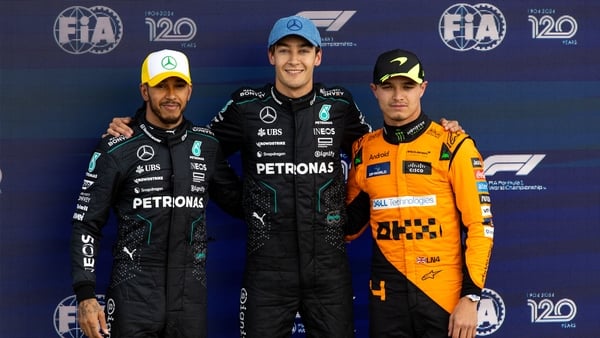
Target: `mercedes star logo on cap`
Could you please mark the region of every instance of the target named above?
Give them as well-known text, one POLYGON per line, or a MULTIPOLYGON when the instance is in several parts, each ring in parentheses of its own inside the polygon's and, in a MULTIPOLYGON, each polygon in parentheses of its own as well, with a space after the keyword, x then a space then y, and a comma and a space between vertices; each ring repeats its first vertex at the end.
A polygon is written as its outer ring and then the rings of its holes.
POLYGON ((170 56, 166 56, 161 60, 161 64, 164 69, 171 70, 176 68, 177 67, 177 63, 174 57, 170 56))

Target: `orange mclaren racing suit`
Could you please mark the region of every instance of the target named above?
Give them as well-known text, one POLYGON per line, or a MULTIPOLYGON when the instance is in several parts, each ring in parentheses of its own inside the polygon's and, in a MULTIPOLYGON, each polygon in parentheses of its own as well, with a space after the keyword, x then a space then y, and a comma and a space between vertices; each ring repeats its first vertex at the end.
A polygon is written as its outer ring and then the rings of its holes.
MULTIPOLYGON (((374 240, 372 262, 370 308, 374 309, 373 302, 391 303, 391 291, 399 291, 407 297, 395 299, 401 304, 390 304, 386 306, 419 308, 419 297, 434 301, 428 306, 439 307, 440 328, 447 329, 448 317, 462 295, 473 294, 480 295, 485 280, 493 242, 493 227, 489 192, 484 175, 483 161, 472 139, 467 134, 449 133, 422 113, 418 120, 401 127, 387 126, 364 136, 354 143, 351 169, 348 180, 348 223, 346 231, 348 241, 358 237, 369 225, 374 240), (361 194, 365 203, 358 203, 361 194), (419 294, 411 298, 411 292, 419 294), (352 217, 358 213, 362 217, 352 217)), ((382 320, 371 313, 371 327, 382 320)), ((435 313, 429 309, 420 309, 425 312, 435 313)))

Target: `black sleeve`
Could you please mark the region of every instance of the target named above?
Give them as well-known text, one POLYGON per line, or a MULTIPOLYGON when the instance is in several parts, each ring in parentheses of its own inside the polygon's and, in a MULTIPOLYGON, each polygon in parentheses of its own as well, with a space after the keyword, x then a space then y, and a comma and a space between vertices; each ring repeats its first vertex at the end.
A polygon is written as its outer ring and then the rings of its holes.
POLYGON ((369 196, 365 191, 361 191, 352 202, 347 205, 347 220, 344 226, 344 231, 345 235, 353 235, 358 233, 368 222, 370 218, 370 213, 369 196))
POLYGON ((347 154, 351 154, 352 146, 353 142, 365 134, 372 130, 371 126, 366 122, 364 116, 358 107, 353 99, 349 103, 348 110, 345 116, 346 118, 343 141, 341 147, 343 151, 347 154))
POLYGON ((209 185, 209 197, 224 211, 234 217, 239 218, 243 218, 242 201, 242 193, 243 195, 242 183, 236 172, 231 167, 227 161, 223 158, 221 152, 219 157, 217 156, 215 175, 209 185))
POLYGON ((118 165, 114 159, 107 153, 105 148, 98 147, 93 154, 86 172, 81 190, 77 198, 75 211, 72 217, 72 231, 70 244, 71 258, 71 270, 73 281, 72 285, 78 301, 95 297, 94 291, 96 282, 95 270, 102 236, 102 230, 108 219, 113 196, 115 196, 117 183, 120 175, 118 165))
POLYGON ((225 157, 228 157, 232 154, 240 150, 242 144, 243 136, 244 120, 237 103, 232 99, 237 95, 234 93, 231 100, 228 101, 225 106, 209 123, 208 127, 219 141, 220 145, 225 157))
POLYGON ((463 279, 461 293, 461 297, 471 294, 474 294, 480 296, 482 291, 482 289, 475 285, 470 276, 467 268, 465 263, 463 263, 463 279))

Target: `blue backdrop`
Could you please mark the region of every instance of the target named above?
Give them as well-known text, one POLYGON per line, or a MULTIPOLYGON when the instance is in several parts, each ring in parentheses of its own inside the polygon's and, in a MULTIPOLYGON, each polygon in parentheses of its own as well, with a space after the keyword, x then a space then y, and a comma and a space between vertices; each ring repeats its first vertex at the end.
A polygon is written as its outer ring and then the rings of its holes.
MULTIPOLYGON (((316 70, 316 81, 345 86, 352 91, 360 107, 375 128, 381 125, 380 113, 368 87, 374 61, 379 53, 392 48, 410 49, 420 55, 430 84, 423 100, 424 110, 435 119, 446 117, 458 120, 476 141, 485 159, 497 232, 487 283, 480 306, 478 335, 501 337, 596 337, 600 331, 600 279, 598 239, 600 235, 600 39, 600 2, 589 0, 507 0, 484 3, 409 0, 403 1, 376 0, 282 1, 216 0, 194 1, 77 1, 5 0, 0 2, 0 261, 0 337, 80 337, 70 282, 69 239, 71 217, 91 150, 113 116, 129 116, 142 103, 138 90, 140 62, 149 51, 166 48, 183 50, 191 59, 195 94, 186 115, 199 124, 205 124, 223 106, 232 91, 243 84, 259 85, 273 80, 273 71, 267 60, 267 35, 278 17, 301 13, 317 23, 324 42, 323 64, 316 70)), ((239 332, 238 301, 245 247, 245 226, 211 206, 209 213, 209 293, 210 337, 237 337, 239 332)), ((348 245, 353 270, 357 337, 367 337, 367 283, 371 241, 365 236, 348 245)), ((99 264, 99 293, 106 289, 114 227, 112 223, 107 227, 99 264)), ((292 330, 297 337, 304 336, 300 318, 292 330)))

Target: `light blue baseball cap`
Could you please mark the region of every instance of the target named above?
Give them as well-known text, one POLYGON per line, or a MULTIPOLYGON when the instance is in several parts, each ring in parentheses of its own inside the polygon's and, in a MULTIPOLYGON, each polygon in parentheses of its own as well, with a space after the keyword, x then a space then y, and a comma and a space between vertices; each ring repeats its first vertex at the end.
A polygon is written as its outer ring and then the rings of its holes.
POLYGON ((297 35, 302 37, 309 41, 313 45, 317 47, 321 47, 321 39, 319 31, 311 20, 304 17, 295 15, 295 16, 284 17, 276 21, 270 33, 268 41, 268 47, 270 47, 283 38, 290 35, 297 35))

